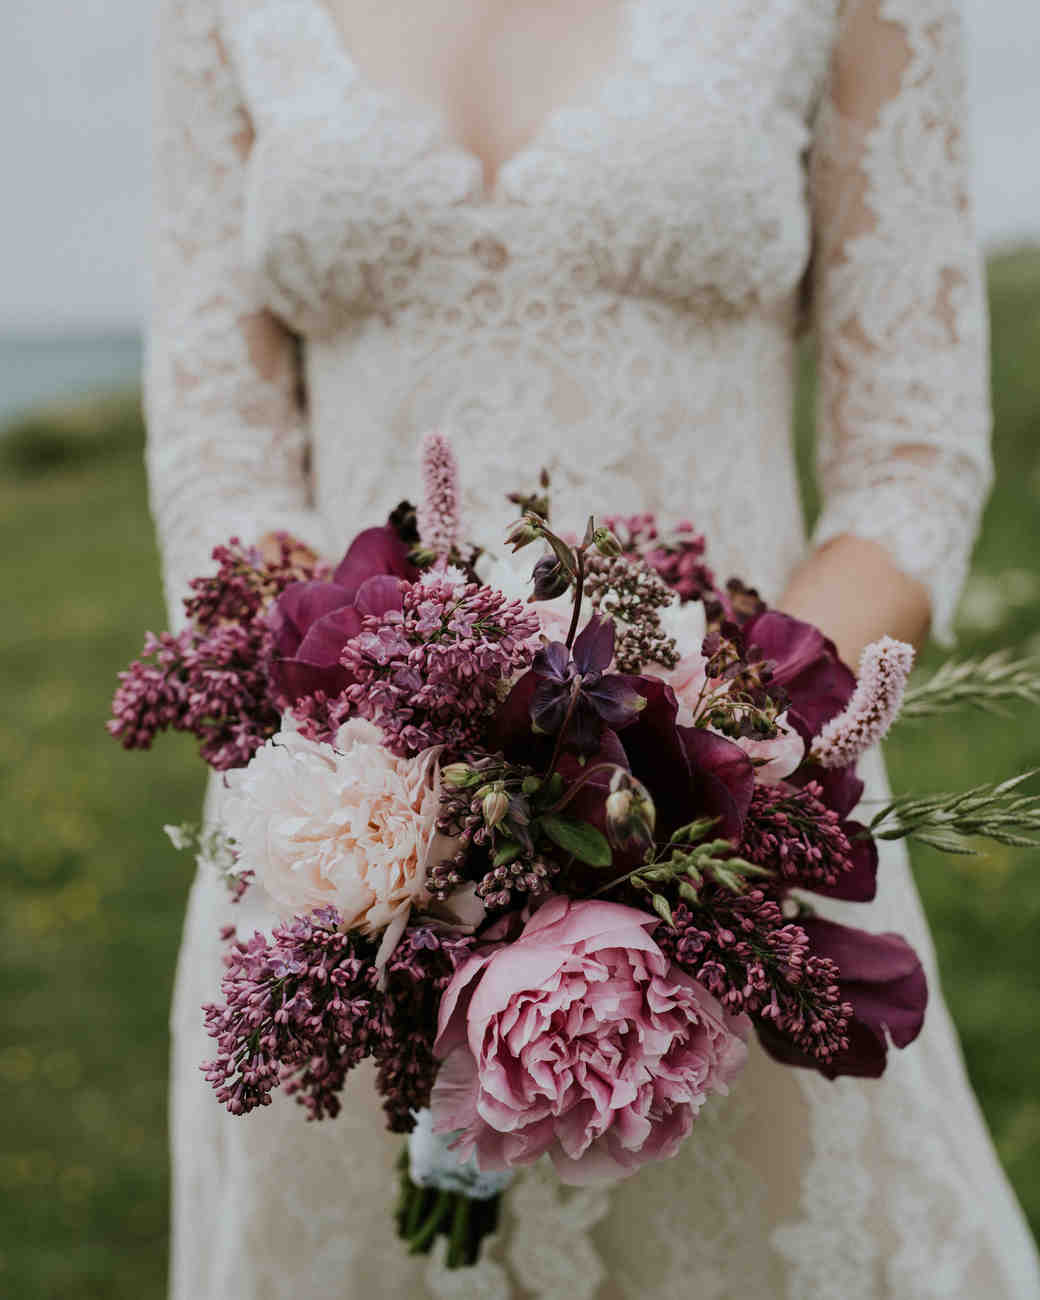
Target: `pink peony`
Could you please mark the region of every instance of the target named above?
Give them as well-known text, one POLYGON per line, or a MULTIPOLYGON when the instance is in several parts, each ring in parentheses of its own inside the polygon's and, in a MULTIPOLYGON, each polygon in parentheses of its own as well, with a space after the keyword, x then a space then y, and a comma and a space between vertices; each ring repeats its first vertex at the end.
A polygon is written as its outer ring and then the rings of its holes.
POLYGON ((516 941, 485 948, 460 967, 442 996, 435 1053, 442 1061, 431 1099, 435 1132, 461 1132, 454 1147, 463 1158, 474 1154, 482 1171, 529 1165, 548 1152, 563 1182, 573 1185, 627 1177, 645 1163, 674 1156, 708 1093, 725 1093, 745 1061, 749 1019, 729 1016, 711 994, 666 958, 650 934, 658 918, 623 905, 553 896, 538 909, 516 941))
POLYGON ((369 936, 384 933, 380 962, 391 952, 407 922, 410 909, 428 904, 427 869, 453 852, 456 844, 436 831, 440 792, 436 748, 411 758, 398 758, 385 748, 379 727, 363 719, 351 719, 339 729, 333 746, 284 730, 259 750, 247 767, 227 774, 228 791, 222 811, 225 830, 236 840, 239 867, 250 870, 286 916, 332 904, 341 914, 346 926, 369 936))

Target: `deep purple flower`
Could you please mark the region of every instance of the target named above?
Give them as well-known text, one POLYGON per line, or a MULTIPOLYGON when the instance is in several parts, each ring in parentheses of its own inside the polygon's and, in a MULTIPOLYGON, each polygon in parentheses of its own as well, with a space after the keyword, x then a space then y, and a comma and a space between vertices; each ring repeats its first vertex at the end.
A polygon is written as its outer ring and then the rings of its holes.
POLYGON ((847 1028, 848 1046, 824 1062, 812 1058, 774 1023, 760 1022, 756 1025, 764 1047, 782 1063, 814 1067, 830 1079, 841 1076, 878 1077, 885 1071, 889 1038, 895 1047, 903 1048, 916 1038, 922 1027, 928 994, 926 978, 918 956, 902 937, 893 933, 873 934, 813 916, 798 921, 808 936, 812 954, 835 963, 839 972, 839 988, 843 1000, 851 1004, 853 1012, 847 1028))
POLYGON ((556 734, 566 724, 565 742, 578 753, 591 753, 597 748, 604 725, 614 730, 627 726, 645 705, 643 699, 632 687, 628 678, 606 672, 613 658, 615 629, 611 619, 593 615, 575 641, 571 652, 563 642, 553 642, 536 652, 531 670, 537 680, 530 698, 530 717, 536 731, 545 734, 556 734))
POLYGON ((656 804, 658 829, 665 838, 678 827, 699 817, 710 816, 720 819, 714 832, 738 843, 754 789, 754 770, 748 755, 735 742, 702 728, 677 726, 678 704, 673 690, 657 677, 635 677, 627 679, 646 702, 634 723, 619 737, 633 774, 646 786, 656 804))
POLYGON ((273 688, 285 703, 292 703, 321 691, 330 699, 341 693, 353 680, 338 662, 344 645, 360 633, 364 616, 400 607, 399 580, 414 581, 418 573, 408 558, 407 548, 390 525, 366 529, 355 538, 330 581, 299 582, 287 588, 269 610, 268 619, 273 635, 274 654, 269 670, 273 688))
POLYGON ((823 725, 843 709, 855 691, 856 681, 853 671, 839 658, 835 645, 815 626, 778 611, 767 610, 748 621, 743 630, 747 646, 757 646, 773 666, 772 682, 784 687, 789 699, 788 717, 807 743, 819 733, 823 725))

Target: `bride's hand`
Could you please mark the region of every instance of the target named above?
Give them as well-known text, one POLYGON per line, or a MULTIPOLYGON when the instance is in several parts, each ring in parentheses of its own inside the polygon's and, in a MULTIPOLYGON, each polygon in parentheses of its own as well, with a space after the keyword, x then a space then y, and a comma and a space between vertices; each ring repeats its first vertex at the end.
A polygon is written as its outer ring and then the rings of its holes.
POLYGON ((843 660, 856 672, 864 647, 886 634, 921 649, 927 639, 930 620, 930 599, 925 586, 896 567, 884 546, 850 535, 842 535, 813 551, 791 577, 777 608, 817 626, 834 641, 843 660))

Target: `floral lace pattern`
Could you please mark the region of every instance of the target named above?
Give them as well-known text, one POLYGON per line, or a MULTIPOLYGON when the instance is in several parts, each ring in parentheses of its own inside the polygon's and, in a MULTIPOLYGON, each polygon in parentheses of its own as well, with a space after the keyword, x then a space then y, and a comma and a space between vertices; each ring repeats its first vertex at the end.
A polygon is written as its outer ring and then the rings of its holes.
MULTIPOLYGON (((416 438, 424 428, 444 427, 459 451, 470 531, 491 545, 500 492, 527 486, 544 462, 560 504, 692 516, 711 538, 714 567, 743 573, 773 598, 806 549, 789 435, 798 331, 813 323, 819 364, 820 481, 825 503, 816 541, 849 531, 878 541, 931 592, 935 632, 946 636, 990 478, 985 299, 967 192, 960 31, 954 0, 626 0, 619 55, 595 91, 562 105, 500 170, 488 195, 479 160, 452 141, 441 118, 372 85, 351 58, 320 0, 163 0, 157 109, 155 289, 146 385, 151 489, 171 610, 215 541, 287 527, 330 555, 416 486, 416 438)), ((680 1155, 611 1189, 561 1189, 541 1166, 518 1175, 482 1267, 466 1276, 400 1252, 390 1222, 398 1144, 384 1134, 371 1078, 361 1067, 334 1125, 313 1125, 284 1097, 251 1121, 229 1117, 214 1103, 196 1066, 209 1052, 199 1008, 220 982, 219 926, 268 927, 273 916, 259 889, 234 907, 203 869, 192 892, 173 1008, 174 1300, 318 1300, 373 1294, 503 1300, 727 1300, 1038 1296, 1037 1255, 978 1113, 939 988, 927 930, 902 849, 887 846, 877 901, 857 913, 859 924, 902 931, 928 959, 933 996, 924 1034, 881 1081, 827 1081, 773 1065, 756 1052, 732 1096, 707 1106, 680 1155)), ((883 765, 871 756, 868 795, 885 793, 883 765)))

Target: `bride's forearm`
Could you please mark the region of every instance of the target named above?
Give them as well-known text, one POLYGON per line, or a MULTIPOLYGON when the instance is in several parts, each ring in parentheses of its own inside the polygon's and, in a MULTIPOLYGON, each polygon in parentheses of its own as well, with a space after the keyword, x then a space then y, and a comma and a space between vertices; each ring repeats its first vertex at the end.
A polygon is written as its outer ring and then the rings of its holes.
POLYGON ((930 602, 926 587, 897 568, 882 545, 850 535, 842 535, 814 550, 792 575, 776 607, 815 625, 834 640, 843 659, 855 670, 863 647, 886 634, 921 648, 927 639, 930 620, 930 602))

